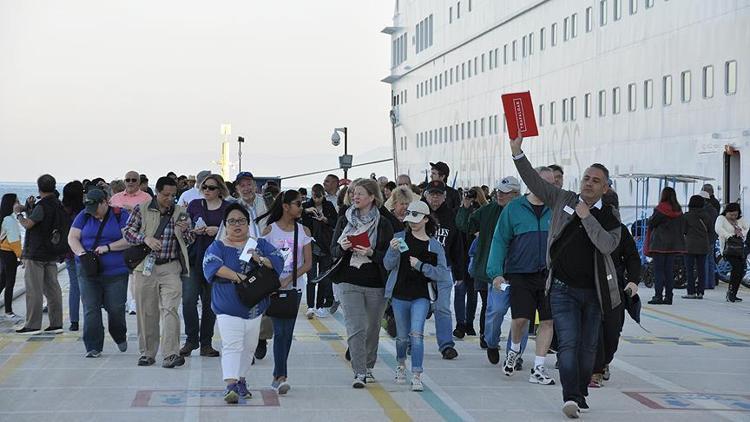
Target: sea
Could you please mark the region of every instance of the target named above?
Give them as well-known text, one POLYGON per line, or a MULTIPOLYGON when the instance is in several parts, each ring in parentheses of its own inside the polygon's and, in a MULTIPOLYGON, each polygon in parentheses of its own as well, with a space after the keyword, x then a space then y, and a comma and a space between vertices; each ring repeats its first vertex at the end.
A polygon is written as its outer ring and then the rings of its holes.
MULTIPOLYGON (((24 203, 26 198, 30 196, 38 196, 38 190, 35 182, 6 182, 0 181, 0 197, 8 193, 16 193, 21 203, 24 203)), ((64 184, 58 183, 58 190, 61 191, 64 184)))

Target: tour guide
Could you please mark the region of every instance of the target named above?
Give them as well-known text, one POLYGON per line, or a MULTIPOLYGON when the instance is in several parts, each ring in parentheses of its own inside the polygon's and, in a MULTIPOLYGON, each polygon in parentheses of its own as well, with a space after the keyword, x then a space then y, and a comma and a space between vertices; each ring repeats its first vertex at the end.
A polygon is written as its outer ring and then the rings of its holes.
POLYGON ((549 273, 545 286, 549 294, 555 329, 559 339, 559 374, 563 389, 563 413, 570 418, 579 418, 581 409, 589 409, 585 399, 592 372, 602 314, 612 311, 621 302, 615 266, 610 254, 617 248, 621 236, 619 214, 613 206, 603 206, 601 198, 608 189, 609 172, 606 167, 596 162, 585 170, 580 186, 581 194, 559 188, 541 178, 521 150, 523 139, 519 137, 510 142, 514 163, 521 177, 530 190, 552 210, 552 219, 549 229, 546 260, 549 273))

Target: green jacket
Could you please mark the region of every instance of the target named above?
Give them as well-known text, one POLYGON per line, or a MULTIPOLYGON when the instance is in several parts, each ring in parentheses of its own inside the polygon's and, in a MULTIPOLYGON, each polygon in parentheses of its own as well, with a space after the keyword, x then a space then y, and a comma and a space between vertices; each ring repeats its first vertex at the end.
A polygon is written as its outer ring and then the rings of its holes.
POLYGON ((473 237, 475 233, 479 232, 476 254, 473 261, 475 280, 477 282, 491 283, 492 280, 487 276, 486 271, 487 263, 491 244, 496 225, 503 208, 496 201, 492 201, 473 212, 462 207, 459 210, 456 219, 457 228, 473 237))

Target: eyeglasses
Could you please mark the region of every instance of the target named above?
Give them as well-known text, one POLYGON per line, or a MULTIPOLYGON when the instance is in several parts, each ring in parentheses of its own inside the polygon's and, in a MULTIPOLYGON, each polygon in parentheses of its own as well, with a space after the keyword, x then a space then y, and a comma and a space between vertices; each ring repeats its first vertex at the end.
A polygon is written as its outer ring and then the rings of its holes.
POLYGON ((407 216, 410 215, 413 217, 417 217, 421 215, 422 216, 426 216, 426 215, 417 211, 407 211, 406 214, 407 216))
POLYGON ((219 189, 219 187, 215 185, 203 185, 202 190, 207 190, 214 191, 219 189))
POLYGON ((248 219, 244 218, 241 218, 237 219, 229 219, 226 221, 227 225, 232 226, 248 225, 248 219))
POLYGON ((139 182, 139 179, 135 178, 127 178, 126 177, 125 182, 130 183, 134 183, 139 182))

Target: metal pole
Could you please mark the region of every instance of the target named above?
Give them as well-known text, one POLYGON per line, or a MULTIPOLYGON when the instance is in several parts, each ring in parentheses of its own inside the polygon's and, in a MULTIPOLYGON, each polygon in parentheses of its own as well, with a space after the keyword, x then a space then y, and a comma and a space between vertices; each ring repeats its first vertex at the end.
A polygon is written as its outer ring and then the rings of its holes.
POLYGON ((242 172, 242 149, 241 151, 242 142, 239 142, 238 140, 238 148, 239 146, 238 153, 238 166, 239 168, 238 172, 242 172))
MULTIPOLYGON (((344 155, 348 155, 348 131, 347 127, 343 127, 344 135, 344 155)), ((348 169, 344 167, 344 179, 348 180, 348 169)))

